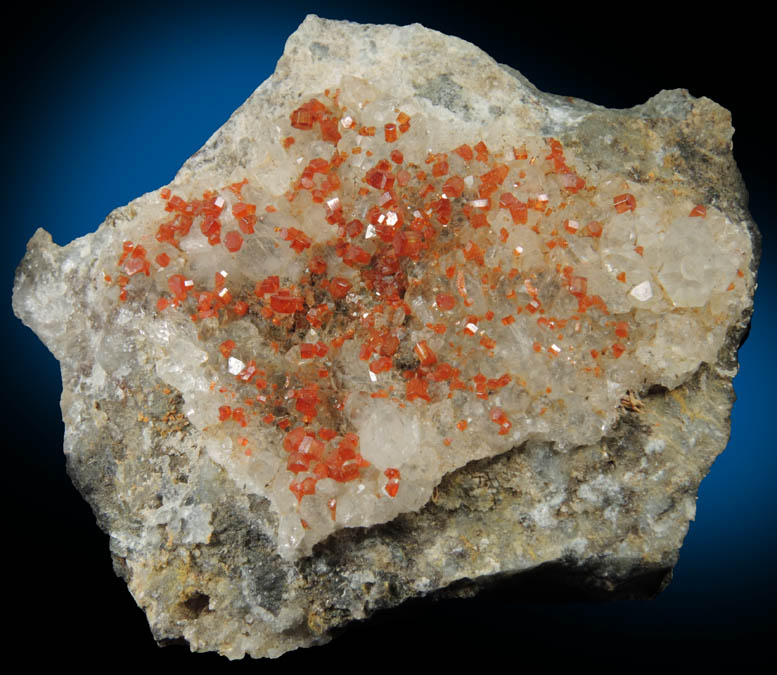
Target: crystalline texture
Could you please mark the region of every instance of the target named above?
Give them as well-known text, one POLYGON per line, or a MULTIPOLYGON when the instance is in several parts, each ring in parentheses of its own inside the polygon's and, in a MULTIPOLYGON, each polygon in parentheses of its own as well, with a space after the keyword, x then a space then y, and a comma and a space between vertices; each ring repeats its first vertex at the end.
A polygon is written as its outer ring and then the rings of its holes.
MULTIPOLYGON (((444 474, 471 460, 500 453, 529 440, 553 441, 560 448, 595 442, 614 423, 622 396, 658 384, 676 387, 704 361, 713 361, 732 321, 744 311, 749 281, 736 273, 750 266, 749 238, 711 205, 702 217, 688 217, 695 204, 685 199, 667 200, 650 188, 605 175, 588 178, 558 140, 521 134, 491 147, 477 136, 461 138, 430 151, 409 133, 366 137, 347 127, 335 137, 319 127, 324 120, 340 121, 352 109, 366 125, 396 116, 394 96, 376 91, 364 101, 350 79, 307 94, 308 102, 271 121, 294 144, 281 152, 299 172, 283 194, 268 193, 259 175, 200 191, 169 188, 171 197, 151 199, 148 215, 126 226, 121 250, 103 249, 101 262, 114 278, 131 277, 124 285, 106 284, 101 290, 116 312, 155 308, 139 327, 153 345, 159 377, 182 393, 190 422, 219 448, 215 458, 243 488, 270 500, 279 518, 279 549, 288 558, 309 553, 313 544, 340 527, 373 525, 424 505, 444 474), (273 240, 275 276, 256 275, 254 251, 211 236, 216 215, 224 227, 233 227, 246 212, 262 212, 246 241, 273 240), (283 449, 284 436, 303 429, 314 440, 323 428, 333 428, 334 438, 316 442, 317 452, 283 449), (146 247, 150 256, 167 255, 170 263, 143 275, 146 247), (479 150, 470 161, 450 146, 462 139, 479 150), (284 464, 269 482, 253 465, 284 464), (387 469, 401 472, 392 496, 385 493, 387 469), (453 425, 466 408, 469 425, 463 433, 453 425), (226 340, 235 344, 227 360, 218 352, 226 340), (216 413, 229 403, 235 412, 221 420, 216 413), (355 440, 347 454, 341 447, 349 433, 355 440), (514 205, 526 205, 527 214, 514 218, 514 205), (353 221, 369 221, 367 229, 347 227, 353 221), (169 226, 179 231, 173 242, 164 236, 169 226), (513 148, 521 145, 524 157, 515 160, 513 148), (452 369, 440 377, 435 363, 452 369), (327 504, 333 499, 338 506, 334 518, 327 504)), ((421 112, 408 116, 410 129, 433 123, 421 112)))
MULTIPOLYGON (((447 74, 421 85, 399 82, 368 60, 285 80, 283 61, 273 87, 262 87, 227 126, 233 135, 257 139, 241 162, 223 161, 212 143, 191 160, 170 185, 141 198, 93 235, 59 250, 39 231, 17 277, 13 307, 61 359, 68 359, 74 335, 90 376, 63 396, 69 439, 77 439, 89 401, 124 401, 127 391, 164 390, 180 397, 180 411, 165 417, 164 433, 142 432, 149 448, 177 433, 211 462, 202 480, 203 506, 163 506, 149 522, 163 522, 183 543, 206 542, 223 472, 232 502, 264 498, 274 516, 263 524, 282 559, 297 562, 337 530, 380 524, 434 501, 442 478, 471 462, 522 447, 544 447, 549 457, 601 442, 641 391, 681 386, 705 363, 715 363, 731 329, 746 317, 754 285, 751 234, 740 221, 669 179, 632 181, 613 163, 592 160, 591 151, 563 126, 549 132, 540 103, 523 102, 523 113, 472 120, 455 112, 439 91, 447 74), (71 287, 60 280, 65 267, 85 270, 71 287)), ((524 87, 494 66, 503 88, 492 91, 493 104, 526 98, 524 87)), ((322 24, 334 51, 341 37, 341 24, 322 24)), ((537 523, 551 523, 547 503, 531 510, 537 523)), ((580 488, 581 499, 594 499, 594 487, 580 488)))

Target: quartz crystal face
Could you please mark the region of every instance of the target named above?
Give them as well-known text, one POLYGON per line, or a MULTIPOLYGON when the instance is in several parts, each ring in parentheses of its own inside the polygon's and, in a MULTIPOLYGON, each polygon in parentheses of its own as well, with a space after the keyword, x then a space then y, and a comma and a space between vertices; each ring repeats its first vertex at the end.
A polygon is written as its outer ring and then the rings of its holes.
MULTIPOLYGON (((182 394, 187 420, 202 433, 207 452, 244 490, 269 499, 278 517, 278 548, 287 559, 309 554, 313 545, 337 529, 381 523, 426 504, 443 475, 473 460, 501 453, 530 439, 553 442, 560 449, 596 442, 613 424, 626 393, 679 385, 704 361, 713 362, 731 323, 744 309, 751 252, 748 237, 717 210, 602 172, 592 176, 556 138, 498 134, 459 137, 445 133, 411 102, 402 103, 358 78, 345 77, 326 90, 305 92, 298 107, 285 110, 269 124, 276 131, 268 162, 283 166, 288 180, 281 191, 256 172, 233 182, 163 187, 123 230, 123 246, 98 252, 102 294, 112 322, 138 330, 151 345, 157 376, 182 394)), ((99 359, 108 374, 122 368, 110 350, 99 359)))

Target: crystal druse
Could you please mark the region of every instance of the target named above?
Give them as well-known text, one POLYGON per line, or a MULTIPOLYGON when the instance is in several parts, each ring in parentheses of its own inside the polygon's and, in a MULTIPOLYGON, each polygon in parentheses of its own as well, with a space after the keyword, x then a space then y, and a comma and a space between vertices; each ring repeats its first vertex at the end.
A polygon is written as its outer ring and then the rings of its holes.
POLYGON ((33 236, 14 283, 14 310, 61 361, 68 467, 111 536, 112 554, 158 640, 184 637, 195 650, 217 650, 230 657, 273 655, 326 640, 331 628, 412 596, 431 594, 463 580, 527 573, 549 564, 593 594, 653 594, 667 582, 694 509, 697 485, 727 441, 736 355, 752 309, 758 240, 731 156, 731 123, 725 109, 681 91, 663 92, 641 107, 619 112, 543 94, 468 43, 417 26, 364 26, 309 17, 290 39, 275 72, 168 184, 113 212, 96 232, 59 248, 42 229, 33 236))

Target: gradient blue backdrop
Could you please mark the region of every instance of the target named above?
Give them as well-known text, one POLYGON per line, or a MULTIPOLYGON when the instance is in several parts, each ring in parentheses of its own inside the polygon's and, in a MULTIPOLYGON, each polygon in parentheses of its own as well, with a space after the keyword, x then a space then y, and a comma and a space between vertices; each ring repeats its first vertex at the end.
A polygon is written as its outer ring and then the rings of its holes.
MULTIPOLYGON (((667 658, 669 648, 690 656, 732 654, 749 661, 773 632, 776 464, 770 432, 775 374, 773 338, 775 327, 774 212, 767 208, 767 190, 774 181, 765 111, 758 94, 766 58, 758 16, 740 26, 735 17, 721 25, 656 7, 636 22, 614 10, 582 8, 580 15, 522 10, 481 13, 478 3, 431 6, 407 2, 377 4, 341 2, 298 3, 136 4, 109 10, 81 3, 49 10, 35 5, 15 25, 16 39, 2 45, 6 81, 3 94, 3 230, 10 236, 2 251, 3 295, 9 300, 14 271, 35 228, 44 226, 60 245, 94 230, 112 209, 168 182, 180 167, 273 70, 287 37, 308 13, 363 22, 421 23, 476 43, 499 61, 517 68, 542 90, 584 98, 614 108, 639 104, 663 88, 686 87, 696 96, 708 96, 733 111, 734 152, 751 195, 751 210, 764 235, 764 252, 751 335, 741 351, 731 442, 701 485, 696 520, 691 524, 671 586, 655 601, 608 604, 521 604, 511 597, 478 599, 404 608, 355 629, 321 650, 291 654, 265 667, 294 667, 320 660, 366 657, 365 668, 385 661, 399 644, 437 657, 471 651, 511 657, 518 667, 550 646, 559 662, 616 652, 638 660, 667 658)), ((16 645, 39 647, 41 657, 92 663, 110 650, 141 664, 193 665, 187 648, 156 649, 143 615, 111 568, 106 537, 65 475, 59 402, 61 390, 58 365, 33 334, 14 318, 7 300, 3 310, 5 454, 13 460, 3 479, 8 503, 5 521, 6 579, 19 630, 16 645)), ((196 656, 196 665, 218 664, 218 656, 196 656)))

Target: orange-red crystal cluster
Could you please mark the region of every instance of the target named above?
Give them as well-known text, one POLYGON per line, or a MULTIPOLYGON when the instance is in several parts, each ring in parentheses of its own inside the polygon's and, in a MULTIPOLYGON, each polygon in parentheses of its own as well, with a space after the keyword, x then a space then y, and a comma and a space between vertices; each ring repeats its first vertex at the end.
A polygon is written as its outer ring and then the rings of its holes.
MULTIPOLYGON (((558 284, 577 300, 577 313, 564 318, 547 314, 535 277, 522 275, 517 267, 490 266, 486 254, 489 247, 506 245, 510 229, 493 227, 497 213, 509 214, 509 228, 529 227, 545 237, 545 251, 568 247, 571 237, 602 237, 602 224, 563 217, 564 201, 554 209, 540 192, 522 200, 515 193, 526 166, 544 160, 547 174, 554 174, 564 197, 591 189, 566 160, 561 142, 548 138, 545 157, 531 157, 522 144, 506 156, 491 151, 483 141, 463 143, 448 153, 432 153, 415 163, 393 145, 410 129, 411 118, 399 110, 395 121, 384 125, 385 156, 370 157, 357 191, 372 203, 360 216, 350 210, 355 197, 342 188, 341 167, 362 148, 341 151, 337 146, 345 134, 373 137, 376 129, 360 123, 339 106, 336 93, 326 103, 313 98, 289 114, 291 127, 300 134, 311 134, 332 146, 331 155, 308 160, 284 197, 289 209, 301 194, 307 193, 332 231, 328 239, 315 242, 304 226, 274 228, 276 238, 306 260, 305 274, 295 281, 275 275, 255 280, 253 288, 229 288, 225 274, 219 273, 204 287, 180 271, 167 276, 167 291, 155 300, 158 311, 184 310, 196 322, 213 319, 223 326, 242 319, 269 326, 287 335, 299 335, 312 328, 325 338, 282 346, 298 349, 301 364, 295 372, 269 372, 232 340, 223 341, 218 348, 225 361, 239 363, 233 386, 219 389, 233 401, 218 408, 218 420, 239 429, 259 423, 278 428, 292 479, 288 487, 298 501, 315 493, 318 480, 347 482, 358 479, 369 464, 359 453, 359 437, 342 426, 343 393, 334 387, 327 360, 351 340, 359 341, 358 357, 373 376, 375 398, 389 398, 401 406, 424 403, 462 391, 484 401, 506 386, 522 386, 521 375, 507 372, 496 378, 465 370, 463 365, 476 350, 487 357, 498 346, 491 325, 510 326, 522 312, 536 316, 537 325, 548 331, 547 343, 534 342, 533 351, 552 360, 561 354, 565 327, 590 311, 609 314, 603 299, 588 293, 586 278, 567 265, 556 268, 558 284), (439 269, 431 306, 443 317, 424 326, 445 340, 444 354, 421 338, 403 349, 401 328, 414 316, 404 296, 414 283, 417 264, 434 271, 443 255, 458 248, 461 262, 439 269), (475 275, 486 294, 499 292, 514 303, 512 313, 495 317, 494 311, 473 312, 471 276, 475 275), (357 273, 358 282, 330 272, 326 259, 335 257, 357 273), (360 310, 354 313, 343 304, 356 290, 360 310), (386 374, 394 374, 403 385, 389 384, 386 374), (453 159, 467 171, 452 172, 453 159), (519 182, 505 182, 512 171, 519 182), (540 221, 557 225, 540 229, 540 221)), ((163 189, 160 194, 169 217, 159 225, 154 237, 160 249, 154 271, 160 274, 181 255, 181 241, 196 227, 211 245, 237 255, 259 227, 271 231, 277 206, 266 204, 263 215, 241 195, 248 179, 188 200, 163 189)), ((121 299, 126 299, 130 277, 152 272, 144 247, 127 241, 119 259, 121 299)), ((614 342, 592 352, 583 368, 598 377, 600 357, 608 353, 618 359, 628 347, 628 325, 612 321, 614 342)), ((497 434, 506 436, 513 426, 503 408, 491 407, 489 417, 497 434)), ((400 489, 400 471, 391 467, 384 472, 384 493, 393 499, 400 489)), ((614 198, 613 209, 621 214, 638 208, 635 196, 625 193, 614 198)), ((302 138, 291 135, 281 140, 288 151, 302 138)), ((240 435, 238 444, 250 455, 250 440, 240 435)), ((456 429, 465 433, 469 423, 460 419, 456 429)), ((704 217, 704 207, 698 206, 690 215, 704 217)), ((336 501, 328 506, 334 520, 336 501)), ((520 259, 520 245, 512 254, 520 259)))

